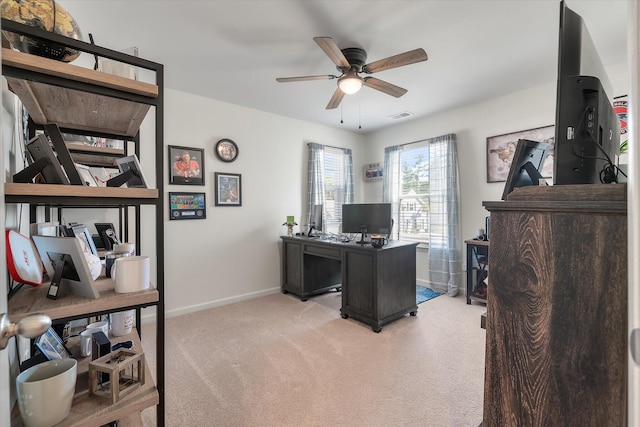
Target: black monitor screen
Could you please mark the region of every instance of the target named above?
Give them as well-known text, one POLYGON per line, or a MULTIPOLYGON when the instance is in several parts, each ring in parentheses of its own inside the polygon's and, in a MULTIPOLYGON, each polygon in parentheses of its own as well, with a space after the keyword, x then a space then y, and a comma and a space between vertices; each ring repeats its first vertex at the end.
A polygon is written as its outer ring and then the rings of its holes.
POLYGON ((502 200, 506 200, 508 194, 516 188, 533 185, 538 185, 542 176, 541 172, 550 147, 550 143, 522 139, 517 142, 516 150, 510 168, 504 191, 502 196, 502 200))
POLYGON ((391 204, 387 203, 379 204, 346 204, 342 206, 342 233, 359 233, 363 231, 370 234, 390 234, 391 230, 391 204))

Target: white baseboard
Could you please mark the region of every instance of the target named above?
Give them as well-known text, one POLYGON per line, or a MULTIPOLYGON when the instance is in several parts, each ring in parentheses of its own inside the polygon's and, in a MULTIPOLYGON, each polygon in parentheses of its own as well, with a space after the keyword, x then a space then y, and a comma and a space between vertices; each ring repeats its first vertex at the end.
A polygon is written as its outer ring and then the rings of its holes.
MULTIPOLYGON (((226 298, 181 308, 165 311, 165 318, 169 318, 222 306, 242 301, 264 296, 280 292, 280 287, 267 289, 226 298)), ((146 314, 144 309, 142 316, 142 323, 148 323, 155 322, 156 317, 155 310, 152 306, 146 314)))

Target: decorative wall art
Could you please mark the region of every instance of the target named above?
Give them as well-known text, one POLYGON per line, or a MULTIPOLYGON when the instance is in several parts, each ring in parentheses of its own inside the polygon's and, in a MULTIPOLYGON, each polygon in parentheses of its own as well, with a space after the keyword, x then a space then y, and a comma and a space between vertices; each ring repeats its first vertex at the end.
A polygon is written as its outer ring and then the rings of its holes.
POLYGON ((381 181, 383 177, 383 168, 380 163, 376 163, 372 164, 367 164, 363 166, 364 178, 365 182, 370 182, 381 181))
POLYGON ((620 154, 626 153, 628 149, 628 141, 629 137, 628 130, 628 95, 616 97, 615 96, 613 104, 614 110, 620 122, 620 154))
POLYGON ((215 150, 216 155, 221 161, 226 162, 233 162, 238 157, 239 151, 237 144, 233 141, 229 139, 221 139, 216 143, 215 150))
POLYGON ((170 184, 191 185, 204 185, 205 168, 204 163, 204 149, 176 146, 169 146, 169 152, 170 184))
POLYGON ((197 219, 206 219, 206 202, 205 193, 170 192, 169 194, 170 212, 169 219, 172 220, 197 219))
POLYGON ((542 170, 543 177, 548 178, 552 177, 553 169, 555 130, 555 126, 552 125, 543 127, 501 135, 493 136, 487 138, 487 182, 502 182, 506 181, 516 148, 519 139, 525 139, 542 142, 546 142, 552 144, 542 170))
POLYGON ((221 173, 215 172, 215 206, 242 206, 241 189, 241 174, 233 174, 221 173))

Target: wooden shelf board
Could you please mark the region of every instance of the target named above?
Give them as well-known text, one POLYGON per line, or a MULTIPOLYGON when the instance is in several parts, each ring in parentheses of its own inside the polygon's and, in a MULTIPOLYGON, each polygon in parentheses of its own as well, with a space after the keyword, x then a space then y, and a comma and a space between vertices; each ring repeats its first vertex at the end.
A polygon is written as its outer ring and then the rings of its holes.
MULTIPOLYGON (((150 108, 150 105, 114 97, 102 95, 14 77, 5 76, 10 90, 18 96, 36 123, 40 125, 55 123, 61 127, 93 132, 121 135, 131 137, 136 135, 142 122, 150 108)), ((26 70, 37 72, 45 75, 54 76, 153 98, 158 97, 158 86, 62 62, 3 48, 2 53, 3 64, 26 70)))
POLYGON ((90 187, 75 185, 42 184, 18 183, 5 183, 5 196, 39 196, 62 197, 95 198, 120 198, 143 199, 158 199, 158 189, 132 188, 96 187, 90 187))
MULTIPOLYGON (((140 411, 159 404, 159 397, 151 371, 145 362, 145 384, 122 398, 114 404, 110 403, 109 399, 88 395, 88 369, 90 357, 85 358, 79 357, 78 362, 78 374, 76 382, 76 390, 69 416, 55 427, 68 426, 88 427, 93 426, 102 426, 116 420, 124 419, 131 420, 140 417, 140 411)), ((135 330, 129 335, 118 337, 110 337, 112 345, 122 341, 133 340, 135 349, 141 349, 142 345, 135 330)), ((12 412, 12 427, 21 427, 23 423, 16 404, 12 412)), ((71 353, 75 355, 79 354, 79 347, 76 339, 68 344, 71 353)))
POLYGON ((116 293, 113 288, 113 281, 103 276, 94 281, 100 293, 100 298, 93 299, 75 295, 61 295, 55 300, 46 298, 48 282, 36 287, 25 285, 8 301, 8 311, 12 321, 16 322, 27 315, 35 313, 45 313, 55 320, 80 316, 85 314, 98 313, 108 311, 120 311, 118 308, 152 304, 157 303, 159 296, 158 292, 151 284, 148 290, 128 293, 116 293))
POLYGON ((71 153, 77 152, 90 153, 105 155, 114 156, 118 156, 120 157, 125 155, 124 149, 120 148, 116 148, 93 146, 69 142, 65 144, 71 153))
POLYGON ((158 86, 152 84, 131 79, 59 61, 25 53, 6 48, 2 48, 2 60, 3 64, 18 68, 90 84, 120 90, 134 94, 155 98, 159 95, 158 86))
POLYGON ((467 297, 471 300, 472 300, 484 303, 486 304, 487 301, 486 298, 478 296, 472 294, 467 297))

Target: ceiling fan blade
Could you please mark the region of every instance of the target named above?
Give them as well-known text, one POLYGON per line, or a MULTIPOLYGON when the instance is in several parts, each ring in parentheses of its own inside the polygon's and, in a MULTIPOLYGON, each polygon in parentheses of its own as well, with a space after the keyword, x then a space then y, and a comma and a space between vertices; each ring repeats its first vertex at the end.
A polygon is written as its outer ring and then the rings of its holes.
POLYGON ((276 78, 276 81, 281 82, 291 82, 300 81, 323 80, 328 80, 338 78, 338 76, 332 75, 318 75, 314 76, 310 76, 288 77, 284 77, 276 78))
POLYGON ((372 88, 392 96, 398 98, 404 95, 408 90, 392 84, 373 77, 364 77, 364 85, 372 88))
POLYGON ((422 48, 420 48, 403 53, 370 63, 363 66, 363 72, 369 74, 408 65, 419 62, 425 61, 429 58, 426 53, 422 48))
POLYGON ((344 92, 341 91, 340 88, 337 88, 329 102, 326 107, 326 109, 334 109, 338 107, 344 96, 344 92))
POLYGON ((327 55, 332 61, 336 66, 349 69, 351 66, 342 52, 332 38, 328 37, 314 37, 314 40, 319 46, 327 55))

